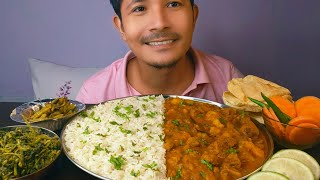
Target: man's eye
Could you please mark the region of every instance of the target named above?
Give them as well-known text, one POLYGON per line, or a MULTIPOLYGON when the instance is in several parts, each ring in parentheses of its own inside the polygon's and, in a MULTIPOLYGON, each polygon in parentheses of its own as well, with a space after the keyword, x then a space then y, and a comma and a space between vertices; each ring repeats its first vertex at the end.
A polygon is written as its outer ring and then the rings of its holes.
POLYGON ((133 9, 133 12, 140 12, 145 10, 145 8, 141 6, 139 7, 137 7, 133 9))
POLYGON ((181 5, 177 2, 172 2, 168 4, 168 7, 176 7, 181 5))

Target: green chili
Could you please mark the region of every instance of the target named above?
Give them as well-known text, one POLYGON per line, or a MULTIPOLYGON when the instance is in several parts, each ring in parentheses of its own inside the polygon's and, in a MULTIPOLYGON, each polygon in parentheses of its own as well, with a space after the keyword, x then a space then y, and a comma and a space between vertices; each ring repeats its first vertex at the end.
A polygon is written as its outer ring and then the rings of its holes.
POLYGON ((280 122, 287 124, 288 124, 288 123, 291 119, 291 117, 281 111, 272 101, 261 92, 261 95, 262 97, 272 109, 275 113, 277 117, 278 117, 280 122))

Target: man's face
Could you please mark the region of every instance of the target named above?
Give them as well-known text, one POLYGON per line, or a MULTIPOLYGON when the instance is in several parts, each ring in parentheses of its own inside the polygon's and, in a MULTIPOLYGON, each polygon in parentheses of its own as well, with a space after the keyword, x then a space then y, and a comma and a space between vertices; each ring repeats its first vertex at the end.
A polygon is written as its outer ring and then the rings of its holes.
POLYGON ((129 47, 137 57, 137 59, 149 65, 160 68, 173 66, 182 58, 183 58, 190 47, 192 41, 192 37, 198 12, 197 7, 192 8, 189 0, 123 0, 121 6, 122 21, 117 17, 114 18, 114 23, 119 30, 124 41, 126 41, 129 47))

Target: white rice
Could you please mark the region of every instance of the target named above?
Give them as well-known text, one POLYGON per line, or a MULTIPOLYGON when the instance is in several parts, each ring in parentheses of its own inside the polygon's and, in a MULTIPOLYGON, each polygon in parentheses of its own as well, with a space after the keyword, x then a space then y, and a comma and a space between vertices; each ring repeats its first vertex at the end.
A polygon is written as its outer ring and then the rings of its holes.
POLYGON ((163 109, 164 98, 161 96, 143 96, 141 97, 132 97, 110 101, 96 106, 86 111, 88 116, 93 117, 84 117, 77 115, 73 121, 67 125, 63 133, 63 137, 68 154, 81 166, 90 171, 102 177, 113 179, 166 179, 165 152, 163 145, 164 134, 162 129, 164 116, 163 109), (125 163, 121 166, 121 170, 117 170, 114 164, 110 162, 111 155, 115 158, 123 157, 125 163), (136 118, 137 113, 139 111, 140 116, 136 118), (129 111, 126 111, 124 107, 128 107, 129 111))

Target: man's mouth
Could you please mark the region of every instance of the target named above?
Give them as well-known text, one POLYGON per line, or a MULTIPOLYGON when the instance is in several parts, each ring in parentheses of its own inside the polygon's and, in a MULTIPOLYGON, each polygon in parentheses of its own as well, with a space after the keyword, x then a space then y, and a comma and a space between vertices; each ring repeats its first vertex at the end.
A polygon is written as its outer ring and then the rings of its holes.
POLYGON ((164 41, 158 41, 148 42, 146 43, 147 45, 156 46, 164 45, 172 43, 174 40, 166 40, 164 41))

